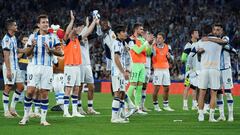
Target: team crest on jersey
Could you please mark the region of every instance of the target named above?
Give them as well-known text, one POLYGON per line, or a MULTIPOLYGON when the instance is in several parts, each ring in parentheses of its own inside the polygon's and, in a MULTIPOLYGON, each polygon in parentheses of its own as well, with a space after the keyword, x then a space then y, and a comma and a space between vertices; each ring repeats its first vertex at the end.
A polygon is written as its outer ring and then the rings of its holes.
POLYGON ((229 78, 228 77, 227 82, 231 82, 231 78, 229 78))

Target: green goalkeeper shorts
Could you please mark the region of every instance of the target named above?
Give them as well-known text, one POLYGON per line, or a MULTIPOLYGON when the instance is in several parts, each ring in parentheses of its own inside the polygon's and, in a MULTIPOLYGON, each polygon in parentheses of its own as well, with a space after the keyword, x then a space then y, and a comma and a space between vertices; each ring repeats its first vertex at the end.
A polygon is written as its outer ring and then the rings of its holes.
POLYGON ((145 64, 139 63, 132 63, 131 66, 131 71, 130 82, 140 82, 144 83, 145 81, 145 64))

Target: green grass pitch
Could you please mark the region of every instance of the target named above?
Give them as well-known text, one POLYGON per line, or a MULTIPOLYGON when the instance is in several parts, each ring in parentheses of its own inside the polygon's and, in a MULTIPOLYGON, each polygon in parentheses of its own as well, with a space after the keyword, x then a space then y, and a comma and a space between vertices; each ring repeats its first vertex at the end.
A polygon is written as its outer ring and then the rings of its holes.
MULTIPOLYGON (((226 122, 210 123, 206 120, 201 123, 197 121, 197 115, 196 111, 182 111, 182 95, 170 95, 170 103, 171 107, 175 109, 175 112, 169 112, 163 111, 159 113, 152 111, 146 116, 135 115, 130 118, 130 123, 126 124, 110 124, 111 112, 111 106, 112 98, 110 94, 95 93, 94 109, 101 112, 101 115, 88 115, 84 118, 62 118, 62 112, 53 112, 49 111, 48 113, 47 120, 53 125, 46 127, 44 127, 39 124, 40 119, 30 119, 30 122, 25 126, 17 125, 21 118, 7 119, 3 117, 3 107, 1 101, 0 110, 0 135, 186 135, 190 134, 195 135, 203 135, 201 134, 210 135, 210 134, 217 135, 235 135, 239 134, 240 130, 240 104, 239 97, 234 97, 235 101, 234 109, 235 113, 235 121, 230 123, 231 122, 226 122), (182 122, 174 122, 174 120, 182 120, 182 122)), ((147 98, 146 105, 149 109, 153 109, 151 99, 151 95, 148 95, 147 98)), ((17 109, 21 117, 23 114, 23 104, 17 104, 17 109)), ((50 95, 50 108, 55 104, 54 99, 54 95, 52 92, 50 95)), ((84 92, 83 97, 83 104, 85 110, 87 102, 86 97, 87 96, 84 92)), ((159 99, 159 103, 163 102, 160 95, 159 99)), ((225 104, 225 112, 227 115, 227 108, 225 104)), ((218 111, 214 117, 217 118, 218 116, 218 111)), ((190 99, 189 101, 189 107, 191 104, 190 99)), ((208 119, 208 115, 204 118, 208 119)), ((162 107, 161 103, 159 107, 162 107)))

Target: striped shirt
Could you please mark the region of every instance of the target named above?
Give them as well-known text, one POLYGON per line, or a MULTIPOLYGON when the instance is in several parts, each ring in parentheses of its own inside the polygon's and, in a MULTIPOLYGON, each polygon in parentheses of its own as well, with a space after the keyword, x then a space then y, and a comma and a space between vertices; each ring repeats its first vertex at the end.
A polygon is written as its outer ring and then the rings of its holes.
POLYGON ((194 44, 193 42, 191 48, 192 46, 191 51, 190 53, 189 53, 187 61, 187 65, 194 71, 196 71, 201 69, 200 62, 198 61, 197 54, 197 50, 199 49, 199 45, 198 42, 194 42, 194 44))
MULTIPOLYGON (((224 49, 223 49, 221 53, 221 60, 220 69, 222 70, 226 69, 231 68, 231 60, 230 53, 224 49)), ((229 44, 229 37, 228 36, 224 36, 223 38, 222 36, 222 40, 226 41, 227 43, 228 44, 229 44)), ((230 45, 226 45, 228 46, 230 45)))
POLYGON ((126 70, 128 62, 127 60, 128 56, 127 57, 128 53, 128 52, 125 46, 128 44, 124 41, 122 41, 118 39, 116 40, 114 40, 113 42, 112 61, 112 65, 111 72, 112 76, 116 76, 120 74, 120 71, 116 64, 114 57, 115 53, 116 54, 120 55, 120 61, 122 65, 122 67, 126 70))
POLYGON ((48 66, 52 66, 52 63, 53 55, 49 55, 47 52, 47 48, 46 50, 44 43, 46 43, 50 49, 51 49, 61 44, 59 40, 55 34, 51 34, 51 33, 44 35, 40 35, 39 31, 38 33, 32 34, 30 36, 27 43, 28 47, 30 45, 31 47, 32 43, 32 40, 36 40, 37 41, 37 45, 35 46, 33 52, 33 56, 31 60, 30 58, 30 63, 34 65, 41 65, 48 66))
POLYGON ((3 51, 9 51, 10 53, 9 57, 10 63, 10 68, 13 69, 19 69, 18 61, 17 48, 17 40, 15 36, 12 36, 8 33, 7 33, 2 40, 2 47, 3 51))

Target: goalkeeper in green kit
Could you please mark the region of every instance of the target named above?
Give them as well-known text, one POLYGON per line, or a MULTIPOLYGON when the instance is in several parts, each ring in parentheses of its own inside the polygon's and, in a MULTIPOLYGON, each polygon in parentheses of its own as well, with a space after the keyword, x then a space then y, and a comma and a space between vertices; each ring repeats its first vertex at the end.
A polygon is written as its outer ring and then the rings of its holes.
MULTIPOLYGON (((138 23, 135 23, 133 29, 133 35, 130 37, 131 41, 129 42, 131 61, 132 59, 131 67, 131 71, 130 84, 127 94, 129 98, 131 98, 133 94, 133 91, 136 90, 135 95, 135 103, 138 115, 139 114, 148 114, 140 109, 142 94, 143 83, 145 82, 145 66, 147 53, 151 53, 151 48, 149 44, 149 43, 153 41, 153 35, 147 35, 144 37, 143 38, 144 32, 144 30, 142 24, 138 23)), ((127 115, 129 116, 134 112, 130 112, 131 113, 127 115)))

